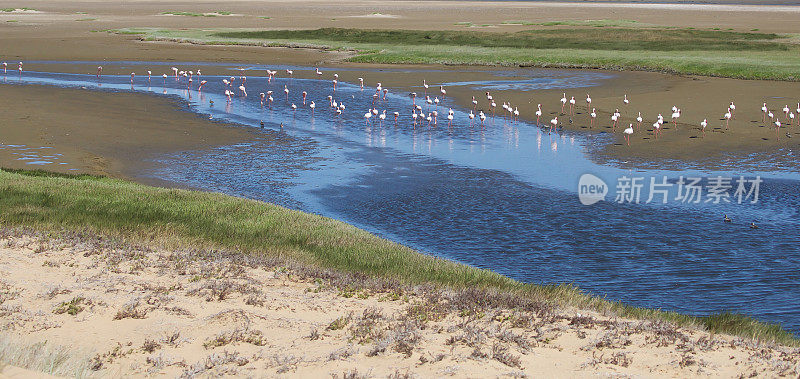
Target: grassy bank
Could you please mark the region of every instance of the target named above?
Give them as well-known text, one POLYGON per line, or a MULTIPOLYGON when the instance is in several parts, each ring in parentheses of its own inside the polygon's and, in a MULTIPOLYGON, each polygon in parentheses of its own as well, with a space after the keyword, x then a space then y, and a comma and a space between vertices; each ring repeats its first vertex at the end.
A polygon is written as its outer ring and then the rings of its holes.
POLYGON ((182 30, 128 29, 117 32, 140 34, 147 40, 164 40, 214 44, 241 44, 271 46, 309 47, 336 50, 350 50, 358 53, 349 61, 367 63, 381 63, 448 64, 558 67, 645 70, 747 79, 800 80, 800 48, 793 37, 779 34, 668 28, 562 28, 529 30, 512 33, 460 31, 365 30, 354 29, 327 28, 312 30, 182 30))
POLYGON ((114 179, 26 171, 4 170, 0 172, 0 226, 27 227, 49 231, 67 230, 92 232, 140 244, 152 244, 169 248, 233 249, 248 254, 276 255, 310 265, 394 279, 411 284, 427 283, 449 287, 480 287, 514 293, 527 298, 627 317, 671 321, 683 326, 696 326, 707 330, 796 346, 800 344, 796 338, 776 325, 761 323, 743 315, 730 314, 696 317, 658 310, 638 308, 588 295, 570 285, 548 286, 524 284, 501 275, 421 254, 408 248, 377 237, 347 224, 316 215, 289 210, 275 205, 214 193, 156 188, 114 179))

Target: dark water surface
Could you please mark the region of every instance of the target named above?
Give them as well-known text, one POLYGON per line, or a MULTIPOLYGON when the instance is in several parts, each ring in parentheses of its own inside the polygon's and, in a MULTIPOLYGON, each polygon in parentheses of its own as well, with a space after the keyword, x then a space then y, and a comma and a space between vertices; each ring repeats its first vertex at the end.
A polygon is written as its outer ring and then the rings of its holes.
MULTIPOLYGON (((638 306, 661 308, 699 315, 726 310, 743 312, 763 320, 780 323, 797 334, 800 330, 800 220, 798 216, 800 175, 790 171, 758 172, 758 160, 743 158, 735 171, 658 170, 596 164, 586 155, 589 147, 608 142, 608 137, 559 131, 551 134, 535 125, 494 116, 483 127, 467 118, 468 109, 456 109, 451 127, 446 119, 449 100, 439 107, 438 126, 411 125, 411 98, 390 92, 386 101, 380 100, 376 108, 388 110, 386 121, 365 123, 364 114, 372 106, 373 82, 364 88, 342 82, 334 94, 330 79, 287 79, 282 71, 268 84, 262 67, 249 67, 248 71, 231 71, 236 94, 229 103, 223 93, 222 77, 203 76, 208 81, 203 92, 197 92, 198 77, 188 92, 186 79, 153 77, 149 85, 141 63, 126 62, 138 70, 133 87, 128 76, 104 76, 99 84, 93 75, 28 72, 6 76, 6 83, 53 85, 122 91, 135 91, 182 97, 193 111, 256 128, 264 121, 252 141, 203 151, 191 151, 159 158, 163 168, 141 174, 194 187, 258 199, 336 218, 420 250, 533 283, 574 283, 587 291, 638 306), (677 189, 672 186, 667 204, 647 202, 650 177, 659 182, 666 176, 674 184, 682 175, 709 178, 720 176, 735 178, 728 195, 734 196, 739 176, 762 178, 757 203, 707 203, 707 186, 699 204, 676 201, 677 189), (610 187, 606 200, 590 206, 582 205, 578 197, 578 178, 587 173, 598 176, 610 187), (623 177, 642 177, 645 185, 640 204, 615 202, 617 180, 623 177), (334 114, 326 98, 329 94, 347 106, 341 117, 334 114), (260 106, 258 92, 274 91, 273 108, 260 106), (305 90, 317 106, 313 117, 299 94, 305 90), (239 96, 240 74, 247 74, 247 98, 239 96), (290 90, 288 103, 283 92, 285 84, 290 90), (725 213, 733 220, 730 224, 721 221, 725 213), (395 125, 393 111, 402 113, 395 125), (748 223, 755 222, 760 229, 749 229, 748 223)), ((450 83, 474 88, 477 95, 493 88, 517 87, 522 90, 600 85, 614 76, 580 71, 518 70, 512 75, 530 77, 525 81, 502 81, 503 72, 496 72, 485 82, 450 83)))

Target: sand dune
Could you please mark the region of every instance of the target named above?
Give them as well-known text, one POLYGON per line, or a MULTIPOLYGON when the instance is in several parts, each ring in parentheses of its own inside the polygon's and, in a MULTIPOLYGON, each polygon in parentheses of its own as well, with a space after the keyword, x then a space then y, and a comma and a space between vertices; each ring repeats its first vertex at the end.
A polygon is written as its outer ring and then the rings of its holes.
POLYGON ((252 375, 384 377, 388 375, 430 377, 449 375, 477 377, 508 376, 588 377, 598 375, 664 377, 757 375, 762 376, 794 376, 800 373, 800 350, 651 322, 622 319, 539 303, 520 302, 512 297, 474 290, 459 292, 405 286, 306 267, 296 266, 275 260, 245 257, 234 252, 176 252, 121 245, 96 237, 74 235, 57 239, 5 229, 0 239, 1 321, 5 338, 70 348, 69 373, 56 366, 55 374, 96 373, 105 376, 150 375, 252 375))

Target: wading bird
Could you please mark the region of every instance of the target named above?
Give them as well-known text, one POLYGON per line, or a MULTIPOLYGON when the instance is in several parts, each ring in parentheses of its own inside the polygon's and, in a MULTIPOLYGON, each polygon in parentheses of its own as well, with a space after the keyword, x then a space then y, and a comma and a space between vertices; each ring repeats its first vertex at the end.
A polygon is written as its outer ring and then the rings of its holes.
POLYGON ((625 139, 627 143, 628 146, 630 146, 630 137, 633 133, 634 132, 633 128, 633 124, 631 123, 628 128, 626 128, 623 132, 625 135, 625 139))
POLYGON ((538 128, 540 125, 540 118, 542 115, 541 103, 537 105, 537 110, 535 113, 537 117, 537 121, 536 122, 538 128))
POLYGON ((706 128, 708 124, 707 119, 704 119, 700 124, 703 137, 704 137, 705 131, 706 128))

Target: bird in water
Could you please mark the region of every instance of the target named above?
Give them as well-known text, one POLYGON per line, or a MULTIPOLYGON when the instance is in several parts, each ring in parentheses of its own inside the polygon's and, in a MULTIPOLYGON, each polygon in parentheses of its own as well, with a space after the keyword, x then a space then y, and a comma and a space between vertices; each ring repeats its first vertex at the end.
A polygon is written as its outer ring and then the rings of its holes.
POLYGON ((751 222, 750 227, 752 229, 759 229, 759 227, 753 222, 751 222))
POLYGON ((723 221, 729 223, 732 221, 727 215, 726 213, 724 216, 724 217, 723 221))

